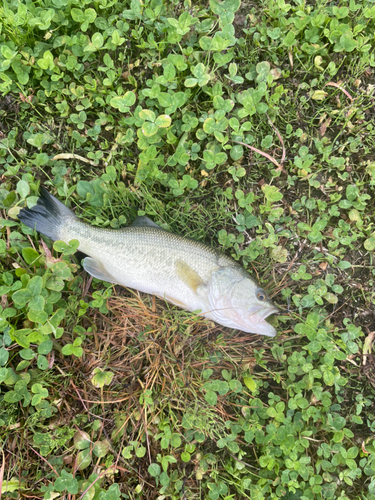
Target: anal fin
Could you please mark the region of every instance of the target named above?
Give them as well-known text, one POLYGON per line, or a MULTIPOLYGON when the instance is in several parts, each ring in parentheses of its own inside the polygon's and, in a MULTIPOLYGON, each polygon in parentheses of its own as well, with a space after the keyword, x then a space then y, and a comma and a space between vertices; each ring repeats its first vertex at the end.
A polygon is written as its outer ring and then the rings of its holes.
POLYGON ((166 301, 183 309, 188 309, 188 307, 186 304, 179 300, 166 295, 163 296, 157 293, 152 293, 152 295, 154 295, 163 300, 167 300, 166 301))
POLYGON ((118 281, 111 275, 108 272, 99 260, 89 257, 85 257, 82 262, 83 267, 89 274, 98 279, 112 283, 118 283, 118 281))

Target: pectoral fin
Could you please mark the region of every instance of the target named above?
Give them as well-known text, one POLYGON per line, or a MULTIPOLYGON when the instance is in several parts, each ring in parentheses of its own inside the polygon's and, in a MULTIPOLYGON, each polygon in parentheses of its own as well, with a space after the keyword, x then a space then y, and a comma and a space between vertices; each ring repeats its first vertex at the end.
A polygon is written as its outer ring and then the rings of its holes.
POLYGON ((178 260, 175 265, 176 267, 176 272, 179 278, 196 294, 199 287, 206 284, 204 282, 197 272, 192 269, 188 264, 181 260, 178 260))
POLYGON ((115 278, 111 275, 107 271, 99 260, 90 257, 86 257, 82 262, 84 268, 89 274, 98 279, 112 283, 118 283, 115 278))

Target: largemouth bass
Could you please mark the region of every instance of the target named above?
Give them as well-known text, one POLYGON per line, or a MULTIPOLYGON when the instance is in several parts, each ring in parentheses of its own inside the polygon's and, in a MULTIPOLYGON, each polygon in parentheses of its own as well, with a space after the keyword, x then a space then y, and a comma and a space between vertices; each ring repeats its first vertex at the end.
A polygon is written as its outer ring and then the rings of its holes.
POLYGON ((83 222, 65 205, 53 196, 45 189, 41 187, 41 194, 35 206, 31 208, 23 208, 19 214, 19 219, 25 224, 53 240, 61 240, 67 243, 74 239, 79 241, 79 250, 88 256, 82 262, 84 269, 91 275, 96 278, 158 296, 182 308, 194 312, 200 311, 202 315, 224 326, 252 333, 273 337, 277 334, 275 328, 265 321, 268 316, 279 311, 269 299, 266 293, 235 260, 204 244, 166 231, 146 217, 137 217, 131 226, 118 230, 93 227, 83 222))

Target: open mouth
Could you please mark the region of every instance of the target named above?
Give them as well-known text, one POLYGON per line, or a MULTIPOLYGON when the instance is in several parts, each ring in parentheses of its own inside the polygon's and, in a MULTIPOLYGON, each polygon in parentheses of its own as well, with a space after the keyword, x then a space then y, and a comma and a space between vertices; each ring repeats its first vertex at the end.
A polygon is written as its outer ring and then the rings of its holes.
POLYGON ((257 334, 271 337, 275 337, 277 333, 276 329, 264 320, 269 316, 281 311, 278 308, 272 305, 260 305, 256 304, 248 309, 245 314, 235 310, 232 308, 214 309, 203 314, 222 325, 230 328, 234 328, 249 333, 257 334), (227 312, 224 316, 223 312, 227 312), (230 310, 231 314, 228 314, 230 310))
POLYGON ((267 307, 268 306, 258 305, 254 305, 249 308, 247 312, 253 319, 254 317, 254 321, 262 321, 272 314, 276 314, 276 313, 280 312, 279 308, 275 306, 272 305, 267 307))
POLYGON ((271 337, 275 337, 277 333, 276 329, 271 325, 264 320, 271 315, 279 312, 278 308, 274 306, 264 308, 260 306, 256 306, 256 308, 251 308, 250 315, 248 319, 249 324, 247 332, 268 336, 271 337))
POLYGON ((275 307, 277 306, 272 306, 268 308, 263 312, 263 313, 259 315, 260 321, 264 321, 267 317, 273 314, 276 314, 280 312, 279 308, 275 307))

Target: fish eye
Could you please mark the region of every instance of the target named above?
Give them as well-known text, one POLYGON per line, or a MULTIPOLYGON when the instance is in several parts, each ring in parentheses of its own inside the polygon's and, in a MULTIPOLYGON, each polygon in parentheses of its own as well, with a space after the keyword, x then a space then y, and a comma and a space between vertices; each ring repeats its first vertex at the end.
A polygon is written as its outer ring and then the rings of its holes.
POLYGON ((257 299, 261 301, 267 300, 266 299, 266 293, 262 290, 258 290, 257 295, 257 299))

